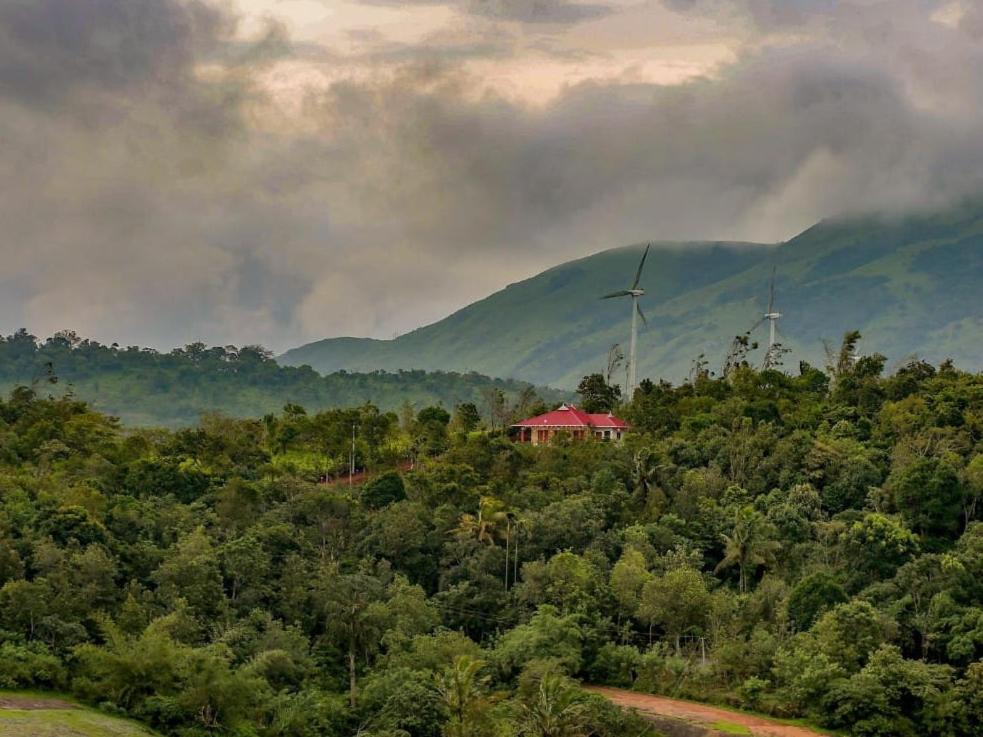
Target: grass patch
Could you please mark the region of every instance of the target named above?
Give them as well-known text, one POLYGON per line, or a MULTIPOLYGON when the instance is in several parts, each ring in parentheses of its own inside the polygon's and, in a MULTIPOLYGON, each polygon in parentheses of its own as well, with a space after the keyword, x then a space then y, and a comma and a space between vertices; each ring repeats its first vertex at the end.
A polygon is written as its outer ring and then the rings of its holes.
POLYGON ((45 708, 42 700, 55 698, 62 700, 60 696, 45 694, 0 692, 0 697, 11 705, 0 708, 0 737, 99 737, 154 737, 155 733, 136 722, 106 714, 71 703, 59 708, 45 708))
POLYGON ((710 725, 712 729, 728 734, 739 735, 753 735, 750 729, 742 725, 727 721, 720 720, 710 725))

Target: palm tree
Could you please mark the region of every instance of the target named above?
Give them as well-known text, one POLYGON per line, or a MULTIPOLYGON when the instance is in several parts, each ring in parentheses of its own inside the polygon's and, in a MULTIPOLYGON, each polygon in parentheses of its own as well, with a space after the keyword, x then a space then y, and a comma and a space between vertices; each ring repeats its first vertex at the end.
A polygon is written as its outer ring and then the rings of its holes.
POLYGON ((544 674, 533 700, 523 704, 519 728, 519 734, 525 737, 583 737, 588 734, 585 718, 587 709, 582 695, 568 679, 555 673, 544 674))
POLYGON ((357 686, 357 661, 359 652, 369 653, 378 644, 382 629, 381 611, 378 605, 382 598, 381 585, 373 577, 362 574, 351 574, 336 578, 327 589, 328 596, 325 605, 328 632, 347 653, 349 676, 349 702, 352 707, 356 706, 357 686))
POLYGON ((725 544, 725 556, 715 568, 715 574, 737 565, 739 569, 739 589, 741 593, 747 593, 749 576, 761 566, 768 566, 774 563, 775 554, 781 547, 780 543, 771 538, 770 526, 763 516, 750 507, 745 507, 737 510, 734 529, 730 535, 725 534, 721 536, 725 544))
POLYGON ((637 499, 644 501, 653 490, 659 487, 661 471, 667 466, 657 463, 657 455, 651 449, 643 449, 636 452, 633 457, 632 480, 637 499))
POLYGON ((449 716, 448 721, 443 730, 444 737, 472 737, 480 733, 482 713, 486 704, 483 695, 489 677, 478 675, 486 663, 468 656, 459 656, 449 668, 436 678, 436 689, 449 716))
POLYGON ((507 514, 504 510, 501 502, 491 497, 482 497, 477 515, 466 513, 461 515, 455 534, 460 539, 476 539, 478 542, 494 546, 496 538, 501 536, 501 527, 503 522, 507 522, 507 514))

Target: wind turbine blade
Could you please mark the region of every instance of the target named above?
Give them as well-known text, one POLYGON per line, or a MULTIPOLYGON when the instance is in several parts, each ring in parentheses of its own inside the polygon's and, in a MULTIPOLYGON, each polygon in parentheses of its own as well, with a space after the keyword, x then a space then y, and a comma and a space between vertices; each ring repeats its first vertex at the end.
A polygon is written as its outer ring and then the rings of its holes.
POLYGON ((639 305, 638 305, 636 301, 636 308, 638 315, 642 319, 643 325, 647 327, 647 320, 639 305))
POLYGON ((773 270, 771 278, 770 287, 768 310, 767 309, 768 314, 773 313, 774 302, 775 292, 775 279, 777 268, 776 266, 773 266, 773 270))
POLYGON ((645 262, 651 246, 651 244, 648 244, 644 252, 641 260, 637 270, 635 279, 631 288, 632 290, 637 289, 639 284, 645 262))
POLYGON ((627 296, 631 296, 631 291, 627 290, 623 290, 615 292, 606 295, 600 298, 602 299, 608 299, 627 296))
POLYGON ((766 321, 767 317, 762 317, 748 330, 748 334, 753 333, 758 328, 766 321))

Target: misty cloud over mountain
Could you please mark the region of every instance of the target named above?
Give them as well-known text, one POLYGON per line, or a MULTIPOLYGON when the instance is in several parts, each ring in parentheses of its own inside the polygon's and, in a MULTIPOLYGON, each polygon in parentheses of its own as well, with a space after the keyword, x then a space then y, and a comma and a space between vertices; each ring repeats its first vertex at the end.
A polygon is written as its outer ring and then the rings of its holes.
POLYGON ((631 12, 627 5, 536 2, 446 3, 455 20, 438 38, 428 36, 383 63, 355 50, 297 41, 274 12, 262 27, 247 27, 233 7, 193 0, 0 0, 0 257, 0 331, 25 326, 40 334, 67 327, 101 339, 169 346, 190 341, 261 343, 279 349, 321 336, 348 334, 391 337, 551 264, 604 248, 650 238, 780 240, 826 216, 872 210, 933 209, 980 192, 983 183, 983 17, 977 5, 917 0, 796 0, 665 0, 683 32, 698 20, 724 28, 733 61, 675 85, 641 78, 628 68, 619 78, 586 79, 538 102, 505 94, 451 48, 486 49, 491 36, 497 57, 506 61, 521 42, 571 52, 584 27, 631 12))

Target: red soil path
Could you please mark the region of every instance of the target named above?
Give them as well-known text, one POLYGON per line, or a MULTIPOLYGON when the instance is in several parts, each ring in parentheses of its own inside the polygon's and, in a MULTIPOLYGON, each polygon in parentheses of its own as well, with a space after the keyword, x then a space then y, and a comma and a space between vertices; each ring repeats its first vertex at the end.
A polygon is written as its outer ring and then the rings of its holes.
POLYGON ((619 689, 591 686, 588 690, 603 696, 619 706, 634 709, 640 713, 700 723, 710 727, 717 722, 724 722, 741 725, 749 729, 755 737, 824 737, 821 733, 799 726, 787 725, 754 715, 744 714, 697 703, 644 694, 619 689))
POLYGON ((42 697, 29 695, 11 694, 0 694, 0 709, 28 710, 71 709, 77 708, 75 704, 59 699, 42 697))
POLYGON ((384 473, 394 470, 404 473, 413 470, 415 464, 411 461, 401 461, 394 469, 390 468, 384 469, 378 472, 374 471, 371 472, 364 469, 357 470, 350 480, 347 472, 334 477, 323 477, 319 483, 330 484, 346 485, 350 483, 353 486, 361 486, 373 478, 378 473, 384 473))

